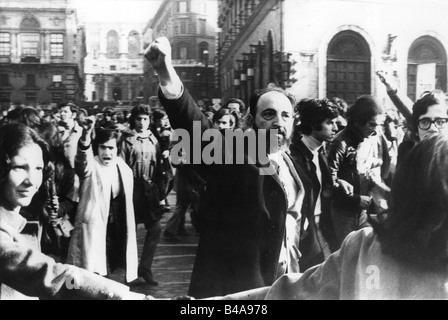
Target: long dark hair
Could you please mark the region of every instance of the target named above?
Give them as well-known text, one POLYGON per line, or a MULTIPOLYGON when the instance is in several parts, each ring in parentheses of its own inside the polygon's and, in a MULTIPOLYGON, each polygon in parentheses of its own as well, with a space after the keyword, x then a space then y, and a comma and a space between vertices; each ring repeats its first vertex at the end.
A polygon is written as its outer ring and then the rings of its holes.
MULTIPOLYGON (((11 123, 0 126, 0 181, 3 181, 9 173, 11 166, 11 158, 16 155, 20 148, 35 143, 42 149, 44 166, 47 167, 50 158, 49 147, 48 145, 37 132, 24 124, 18 123, 11 123)), ((44 170, 45 173, 48 170, 44 170)), ((44 177, 45 182, 46 177, 44 177)))
POLYGON ((382 245, 383 252, 418 265, 431 268, 442 266, 448 262, 448 137, 444 135, 436 135, 417 144, 410 152, 398 168, 392 185, 391 198, 391 210, 383 221, 372 223, 382 245))

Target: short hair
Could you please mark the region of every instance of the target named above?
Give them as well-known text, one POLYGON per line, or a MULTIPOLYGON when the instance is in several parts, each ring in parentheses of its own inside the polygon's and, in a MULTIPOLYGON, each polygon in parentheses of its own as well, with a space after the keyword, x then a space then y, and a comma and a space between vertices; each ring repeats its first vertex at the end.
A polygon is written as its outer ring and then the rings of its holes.
POLYGON ((39 114, 39 111, 32 107, 24 107, 21 111, 21 119, 24 124, 36 130, 39 130, 42 123, 42 120, 39 114))
POLYGON ((239 113, 244 114, 246 110, 245 104, 241 99, 235 98, 230 98, 224 105, 223 107, 226 108, 230 107, 229 106, 229 104, 234 103, 238 104, 240 107, 239 113))
POLYGON ((338 97, 334 97, 329 100, 334 103, 337 107, 339 112, 339 116, 340 115, 344 117, 345 117, 348 107, 348 105, 344 99, 338 97))
POLYGON ((253 120, 255 120, 257 112, 258 104, 260 97, 267 93, 272 92, 278 92, 283 94, 288 98, 291 103, 292 110, 294 111, 294 107, 296 104, 296 100, 294 96, 282 88, 272 84, 269 84, 266 88, 260 89, 254 92, 250 98, 249 106, 249 110, 251 117, 252 115, 253 120))
POLYGON ((307 135, 311 134, 313 129, 320 131, 322 128, 321 124, 326 120, 331 120, 338 117, 339 113, 337 107, 334 103, 327 99, 309 99, 301 103, 299 108, 300 122, 298 129, 303 134, 307 135))
POLYGON ((441 262, 446 264, 448 260, 448 218, 448 137, 442 134, 438 134, 418 143, 407 155, 397 169, 391 189, 391 208, 385 219, 372 223, 382 245, 383 252, 407 261, 431 267, 441 262))
POLYGON ((79 108, 78 111, 78 115, 81 114, 86 115, 84 116, 89 116, 88 110, 84 108, 79 108))
POLYGON ((117 142, 117 146, 118 148, 119 140, 119 134, 116 129, 97 128, 95 131, 95 138, 92 143, 93 149, 94 149, 94 153, 97 154, 99 145, 104 143, 110 140, 115 139, 117 142))
POLYGON ((22 113, 23 107, 19 106, 12 110, 8 111, 7 116, 8 121, 11 122, 21 122, 22 117, 22 113))
POLYGON ((165 111, 163 110, 155 110, 152 115, 153 121, 159 121, 166 117, 167 115, 165 111))
MULTIPOLYGON (((444 93, 440 90, 435 90, 433 91, 424 93, 422 97, 415 102, 413 106, 412 121, 412 127, 413 131, 417 132, 419 117, 427 112, 429 107, 434 105, 441 104, 447 106, 444 93)), ((448 105, 447 107, 447 116, 448 114, 448 105)))
MULTIPOLYGON (((9 123, 11 124, 6 124, 0 127, 0 181, 3 181, 9 173, 11 169, 11 160, 18 152, 22 147, 30 145, 34 143, 38 145, 42 150, 44 165, 46 168, 50 159, 50 154, 48 145, 35 130, 22 123, 9 123)), ((44 170, 45 173, 48 170, 44 170)))
POLYGON ((357 124, 364 125, 368 122, 375 116, 381 115, 385 112, 383 107, 378 99, 373 96, 369 95, 362 95, 357 99, 353 105, 348 108, 346 116, 347 116, 347 122, 350 124, 357 124))
POLYGON ((58 109, 60 109, 66 107, 70 107, 71 112, 77 114, 79 109, 79 108, 76 104, 68 102, 69 103, 63 103, 59 104, 58 109))
POLYGON ((130 129, 135 129, 135 120, 137 117, 139 115, 144 114, 142 115, 147 115, 151 117, 152 112, 151 111, 150 106, 141 104, 141 105, 136 106, 131 110, 131 114, 128 120, 130 129))
POLYGON ((234 111, 232 111, 226 107, 222 107, 214 113, 212 118, 212 122, 215 123, 219 120, 226 115, 230 115, 234 117, 234 122, 235 120, 234 127, 235 129, 239 128, 239 119, 240 121, 238 114, 234 111))

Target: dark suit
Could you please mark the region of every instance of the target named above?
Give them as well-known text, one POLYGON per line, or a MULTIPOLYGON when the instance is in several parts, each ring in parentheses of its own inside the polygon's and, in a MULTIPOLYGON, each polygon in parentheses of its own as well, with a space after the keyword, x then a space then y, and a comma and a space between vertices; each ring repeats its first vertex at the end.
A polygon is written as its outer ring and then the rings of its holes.
MULTIPOLYGON (((277 175, 260 175, 260 167, 255 164, 240 164, 226 165, 212 164, 197 166, 201 176, 207 181, 207 190, 202 199, 203 217, 204 226, 200 238, 190 285, 189 295, 198 298, 221 295, 249 289, 271 285, 279 276, 278 270, 280 251, 284 240, 287 209, 287 197, 277 175)), ((212 123, 206 119, 186 90, 178 100, 167 100, 159 91, 159 98, 167 113, 173 128, 183 128, 191 132, 192 120, 201 121, 202 130, 212 127, 212 123)), ((299 257, 297 252, 296 264, 299 257)))
POLYGON ((302 232, 300 240, 299 249, 302 255, 300 262, 301 273, 312 266, 324 261, 324 254, 322 246, 318 238, 317 231, 317 226, 315 220, 315 207, 321 188, 321 213, 319 226, 332 252, 334 247, 334 238, 331 220, 331 192, 333 183, 330 171, 325 157, 323 152, 319 152, 319 163, 322 175, 322 186, 316 174, 316 167, 313 161, 314 156, 301 139, 297 139, 290 147, 291 155, 294 160, 304 169, 299 172, 303 174, 300 177, 305 189, 305 196, 304 203, 302 207, 302 232), (309 225, 305 231, 303 227, 305 222, 307 218, 309 225))

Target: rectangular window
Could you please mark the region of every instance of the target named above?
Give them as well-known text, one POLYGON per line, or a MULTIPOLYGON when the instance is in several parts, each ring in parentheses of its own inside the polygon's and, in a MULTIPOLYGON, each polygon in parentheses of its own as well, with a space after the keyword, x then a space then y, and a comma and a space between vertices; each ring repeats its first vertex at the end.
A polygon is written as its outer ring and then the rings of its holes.
POLYGON ((33 104, 37 102, 37 93, 35 92, 29 92, 25 93, 25 103, 28 104, 33 104))
POLYGON ((204 19, 199 19, 199 32, 201 35, 205 35, 206 33, 206 20, 204 19))
POLYGON ((59 103, 63 102, 64 98, 63 100, 64 97, 62 92, 56 92, 52 93, 52 102, 55 103, 59 103))
POLYGON ((2 87, 6 87, 10 86, 9 81, 9 74, 0 74, 0 86, 2 87))
POLYGON ((50 37, 50 51, 51 57, 56 58, 58 58, 63 57, 64 51, 64 45, 63 34, 51 34, 50 37))
POLYGON ((39 49, 40 35, 36 33, 23 33, 20 35, 21 41, 22 56, 26 56, 37 57, 39 52, 39 49))
POLYGON ((0 102, 10 102, 11 92, 0 92, 0 102))
POLYGON ((183 13, 187 12, 187 2, 185 1, 179 1, 178 4, 178 11, 176 12, 183 13))
POLYGON ((195 21, 191 21, 189 24, 189 34, 196 34, 196 23, 195 21))
POLYGON ((110 68, 111 71, 116 71, 116 66, 115 65, 111 65, 110 68))
POLYGON ((9 33, 0 33, 0 56, 10 56, 11 50, 11 38, 9 33))
POLYGON ((61 86, 62 80, 62 75, 53 75, 53 77, 52 78, 54 87, 59 88, 61 86))
POLYGON ((187 59, 187 47, 180 47, 180 59, 184 60, 187 59))
POLYGON ((36 86, 35 79, 35 75, 33 74, 27 74, 26 79, 26 86, 29 87, 34 87, 36 86))
POLYGON ((187 21, 186 19, 182 19, 179 21, 180 25, 180 34, 184 35, 187 34, 187 21))

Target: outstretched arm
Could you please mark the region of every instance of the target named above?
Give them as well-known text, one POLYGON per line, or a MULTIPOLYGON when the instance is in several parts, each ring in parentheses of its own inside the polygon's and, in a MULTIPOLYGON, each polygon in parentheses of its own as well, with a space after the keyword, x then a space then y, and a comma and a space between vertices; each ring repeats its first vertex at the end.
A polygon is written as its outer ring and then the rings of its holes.
POLYGON ((148 46, 144 53, 145 57, 152 66, 158 75, 160 87, 159 94, 159 98, 170 120, 171 125, 175 129, 185 129, 191 134, 193 130, 194 121, 199 123, 201 132, 212 127, 211 122, 206 118, 198 107, 196 103, 183 86, 181 80, 176 72, 172 63, 171 54, 171 46, 167 38, 163 37, 157 39, 148 46))
POLYGON ((413 103, 407 96, 403 96, 399 94, 397 89, 393 82, 387 73, 383 71, 377 71, 376 73, 380 80, 384 84, 388 94, 391 99, 393 103, 400 113, 402 113, 408 123, 411 124, 412 122, 412 111, 413 103))
POLYGON ((160 37, 150 44, 145 50, 144 55, 147 60, 152 66, 156 72, 158 77, 161 90, 167 99, 177 99, 182 95, 183 91, 182 83, 172 64, 171 45, 166 37, 160 37))

